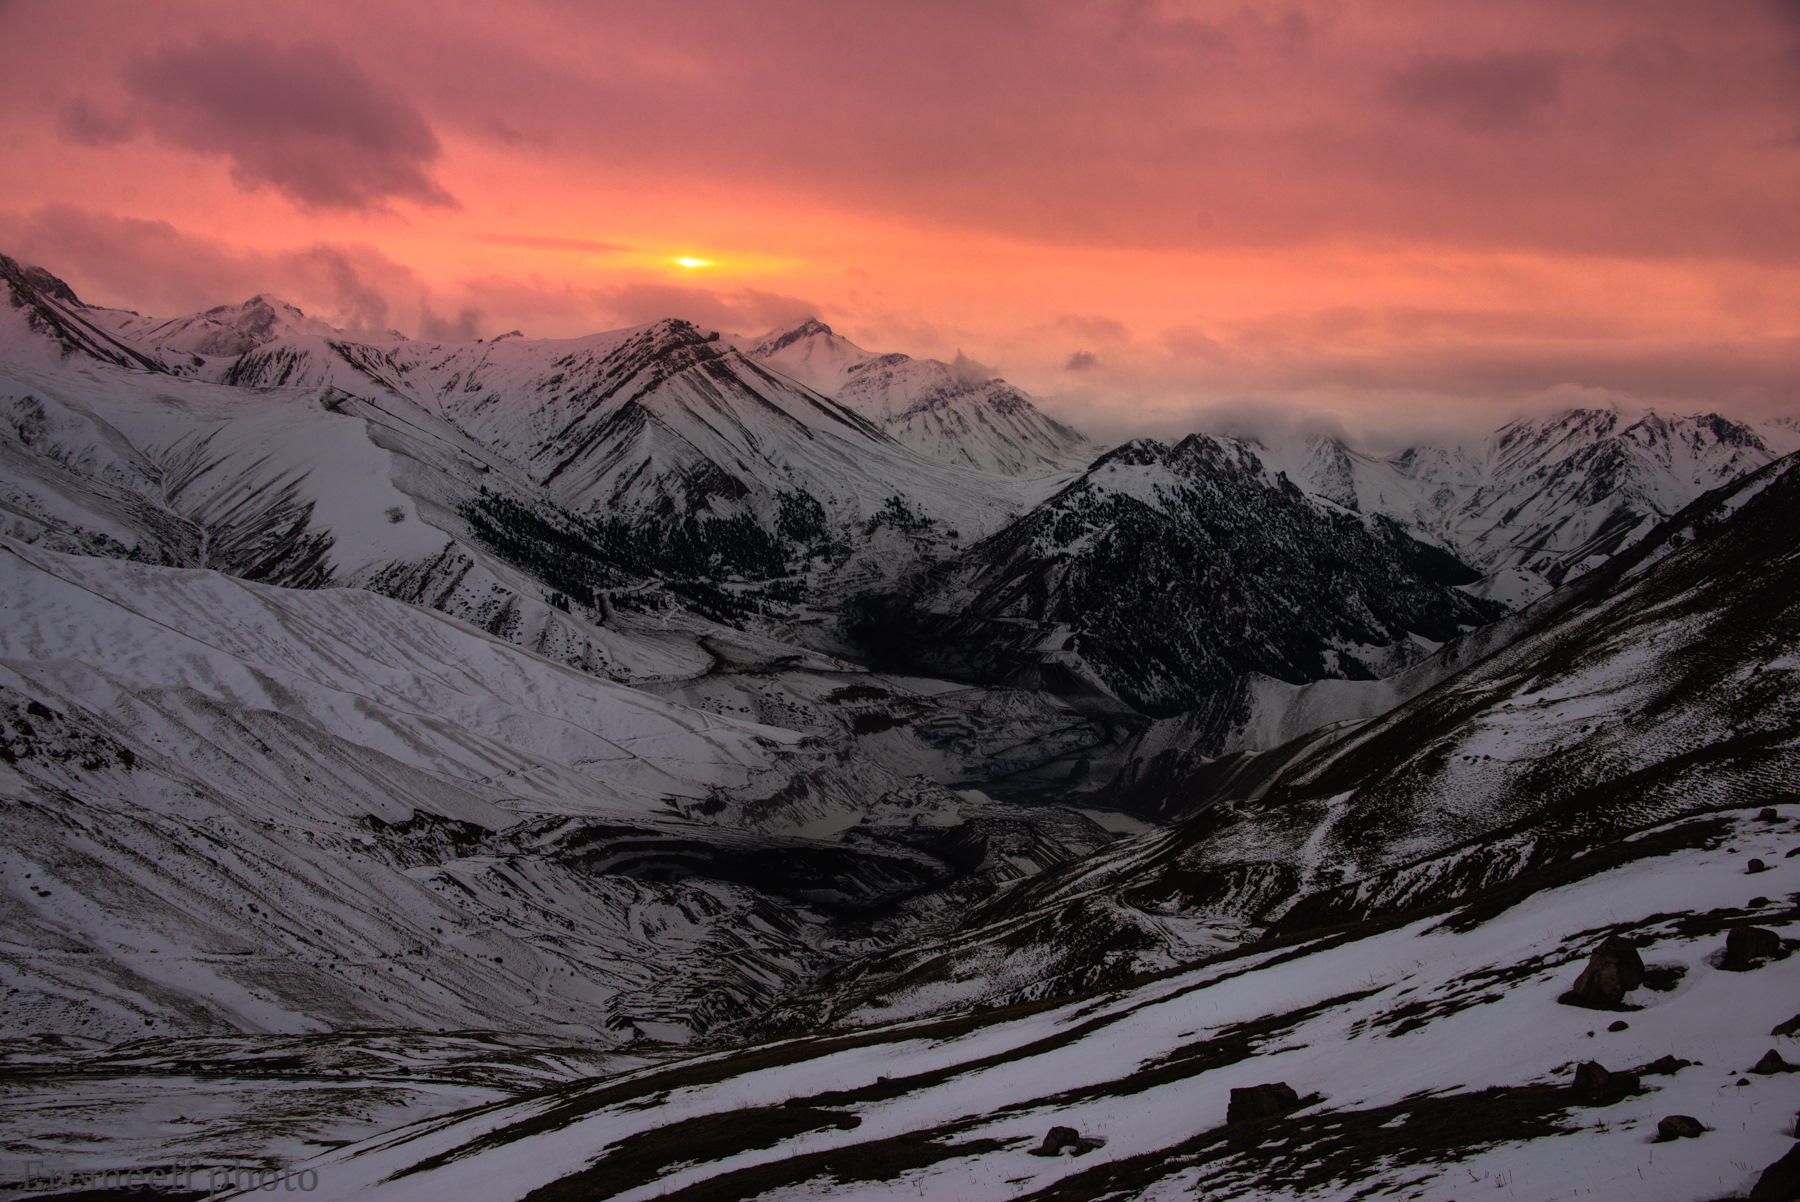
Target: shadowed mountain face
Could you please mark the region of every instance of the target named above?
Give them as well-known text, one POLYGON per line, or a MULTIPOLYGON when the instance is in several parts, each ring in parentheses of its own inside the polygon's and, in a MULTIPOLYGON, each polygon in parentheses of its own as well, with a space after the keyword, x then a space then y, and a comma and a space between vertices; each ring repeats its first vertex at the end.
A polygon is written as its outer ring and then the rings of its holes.
POLYGON ((944 673, 1115 697, 1145 714, 1165 716, 1203 706, 1250 672, 1290 681, 1383 676, 1465 630, 1494 618, 1500 610, 1454 590, 1476 575, 1443 550, 1416 543, 1394 524, 1319 504, 1282 477, 1272 477, 1248 445, 1194 435, 1173 447, 1141 440, 1105 455, 1069 486, 1010 526, 937 569, 910 595, 871 600, 865 628, 877 652, 944 673))

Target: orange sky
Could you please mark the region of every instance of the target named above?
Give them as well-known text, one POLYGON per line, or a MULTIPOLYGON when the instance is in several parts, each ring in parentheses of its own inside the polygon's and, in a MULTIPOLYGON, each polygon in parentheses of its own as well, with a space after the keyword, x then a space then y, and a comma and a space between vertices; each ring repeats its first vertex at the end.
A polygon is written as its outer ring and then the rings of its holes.
POLYGON ((1224 413, 1322 413, 1376 438, 1434 423, 1491 425, 1525 405, 1609 397, 1759 415, 1800 410, 1800 10, 1794 0, 1248 4, 1188 2, 659 3, 63 4, 0 0, 7 170, 0 174, 0 250, 64 275, 87 300, 176 313, 270 291, 344 324, 439 336, 570 335, 672 315, 751 334, 815 313, 867 348, 948 357, 961 348, 1096 433, 1173 432, 1224 413))

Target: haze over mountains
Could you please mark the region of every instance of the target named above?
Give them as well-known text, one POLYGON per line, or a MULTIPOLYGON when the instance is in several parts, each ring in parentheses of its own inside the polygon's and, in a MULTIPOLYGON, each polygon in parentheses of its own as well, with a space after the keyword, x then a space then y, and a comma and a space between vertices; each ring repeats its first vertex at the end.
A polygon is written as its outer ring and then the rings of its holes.
MULTIPOLYGON (((1737 920, 1792 924, 1787 903, 1738 899, 1716 881, 1728 844, 1776 858, 1793 816, 1751 817, 1797 791, 1794 425, 1589 409, 1511 424, 1480 440, 1373 457, 1323 435, 1270 444, 1214 434, 1099 448, 975 366, 864 352, 814 319, 744 346, 676 319, 569 340, 358 340, 268 296, 166 321, 86 305, 53 274, 0 257, 0 702, 7 922, 0 1027, 100 1131, 109 1124, 106 1073, 180 1076, 198 1041, 289 1037, 294 1081, 350 1056, 373 1082, 436 1072, 375 1125, 322 1102, 295 1121, 321 1143, 594 1072, 633 1069, 322 1160, 359 1190, 426 1197, 480 1175, 495 1197, 624 1196, 634 1190, 862 1183, 841 1154, 892 1159, 890 1181, 1082 1197, 1151 1189, 1177 1169, 1274 1190, 1273 1179, 1202 1156, 1210 1119, 1132 1126, 1151 1089, 1211 1107, 1238 1062, 1287 1055, 1315 1118, 1339 1103, 1387 1123, 1417 1091, 1539 1090, 1580 1033, 1523 1067, 1491 1058, 1371 1079, 1370 1038, 1465 1039, 1483 1005, 1517 1031, 1565 1016, 1546 981, 1600 932, 1592 891, 1647 898, 1638 870, 1674 881, 1680 914, 1619 903, 1602 926, 1654 939, 1689 975, 1623 1055, 1647 1063, 1691 1028, 1711 1059, 1749 1054, 1709 1013, 1769 1008, 1700 946, 1737 920), (1066 1113, 1112 1133, 1098 1160, 1020 1161, 1023 1135, 1066 1113), (1485 913, 1507 889, 1529 898, 1530 938, 1502 924, 1461 945, 1411 911, 1485 913), (1324 963, 1352 937, 1382 969, 1324 995, 1281 963, 1324 963), (632 1108, 673 1095, 692 1155, 645 1151, 632 1108), (802 1036, 759 1061, 724 1058, 656 1068, 679 1049, 802 1036), (1268 982, 1203 1018, 1173 1005, 1232 972, 1268 982), (1446 958, 1476 944, 1494 996, 1410 956, 1411 939, 1446 958), (766 1134, 720 1136, 734 1080, 775 1115, 766 1134), (893 1044, 938 1059, 885 1075, 861 1050, 893 1044), (1016 1059, 1057 1076, 1058 1095, 1005 1067, 1016 1059), (1135 1029, 1123 1061, 1089 1035, 1135 1029), (403 1041, 378 1071, 374 1030, 403 1041), (507 1049, 470 1068, 475 1035, 507 1049)), ((286 1163, 319 1151, 245 1125, 193 1133, 196 1149, 286 1163)), ((1519 1141, 1571 1130, 1564 1108, 1533 1098, 1519 1141)), ((1690 1089, 1722 1130, 1746 1106, 1690 1089)), ((29 1108, 7 1129, 17 1145, 46 1148, 29 1108)), ((1494 1141, 1462 1136, 1439 1155, 1475 1155, 1494 1141)))

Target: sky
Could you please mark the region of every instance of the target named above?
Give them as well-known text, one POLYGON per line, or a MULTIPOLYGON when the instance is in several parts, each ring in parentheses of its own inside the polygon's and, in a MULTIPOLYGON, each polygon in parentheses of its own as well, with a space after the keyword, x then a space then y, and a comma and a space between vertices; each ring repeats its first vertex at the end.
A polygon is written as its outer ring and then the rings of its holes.
POLYGON ((1324 421, 1378 442, 1445 425, 1488 427, 1531 407, 1613 403, 1762 416, 1800 411, 1800 0, 1508 0, 1261 4, 1175 0, 602 2, 123 3, 2 0, 0 251, 57 273, 89 301, 167 316, 271 292, 348 328, 436 338, 567 337, 674 316, 750 336, 816 316, 867 349, 982 362, 1094 433, 1166 433, 1227 420, 1324 421))

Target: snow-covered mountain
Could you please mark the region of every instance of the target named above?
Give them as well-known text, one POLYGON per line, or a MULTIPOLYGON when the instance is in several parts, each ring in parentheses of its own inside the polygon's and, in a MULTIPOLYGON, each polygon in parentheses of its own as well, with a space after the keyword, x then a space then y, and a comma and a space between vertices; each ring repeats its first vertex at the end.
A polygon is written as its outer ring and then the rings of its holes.
POLYGON ((1141 439, 1103 455, 1076 480, 1009 526, 935 569, 921 585, 872 608, 865 628, 875 652, 951 675, 1118 699, 1140 712, 1162 716, 1206 706, 1251 672, 1289 681, 1385 676, 1500 612, 1452 587, 1476 576, 1450 554, 1410 539, 1393 523, 1320 503, 1267 468, 1245 442, 1194 435, 1174 446, 1141 439))
POLYGON ((1399 520, 1416 536, 1451 549, 1486 577, 1476 591, 1516 606, 1605 561, 1697 497, 1800 447, 1800 433, 1780 421, 1753 426, 1712 414, 1672 416, 1651 411, 1632 416, 1612 409, 1578 409, 1547 417, 1518 420, 1471 444, 1420 445, 1380 459, 1354 450, 1335 438, 1316 434, 1284 443, 1257 446, 1259 455, 1307 491, 1344 507, 1399 520))
POLYGON ((762 1196, 807 1190, 851 1197, 1276 1198, 1385 1189, 1448 1198, 1480 1186, 1544 1200, 1584 1187, 1631 1197, 1773 1196, 1789 1162, 1800 1086, 1790 1071, 1800 909, 1780 896, 1799 822, 1790 787, 1800 776, 1799 468, 1786 461, 1700 501, 1627 554, 1538 604, 1529 634, 1389 715, 1290 763, 1264 792, 1025 881, 967 913, 965 929, 895 959, 861 958, 834 999, 837 1028, 666 1067, 652 1066, 387 1136, 310 1162, 382 1197, 429 1197, 452 1182, 479 1182, 496 1197, 762 1196), (1596 961, 1623 964, 1612 996, 1578 982, 1596 961), (1046 1144, 1068 1127, 1076 1156, 1046 1144), (1268 1107, 1246 1114, 1255 1087, 1268 1107))
POLYGON ((863 415, 900 442, 936 460, 1022 478, 1055 475, 1086 465, 1100 450, 1075 430, 1043 414, 1021 390, 990 376, 960 357, 956 363, 866 352, 813 318, 792 329, 769 336, 748 349, 750 357, 863 415))
POLYGON ((1466 1179, 1545 1199, 1579 1187, 1681 1199, 1740 1190, 1783 1147, 1797 1079, 1765 1060, 1800 912, 1780 897, 1800 778, 1800 479, 1779 426, 1587 413, 1506 428, 1487 442, 1372 459, 1325 438, 1278 446, 1210 436, 1127 444, 1074 471, 1052 471, 1049 434, 947 365, 868 355, 817 326, 760 355, 674 320, 569 341, 352 339, 266 297, 168 323, 85 305, 49 272, 0 263, 0 756, 1 1058, 12 1082, 0 1139, 21 1154, 98 1168, 192 1157, 309 1169, 333 1196, 522 1198, 687 1196, 1234 1197, 1385 1190, 1462 1197, 1466 1179), (1651 966, 1623 1026, 1557 999, 1606 936, 1636 940, 1651 966), (1646 1149, 1647 1130, 1666 1113, 1697 1116, 1701 1137, 1646 1149), (1282 1080, 1262 1119, 1229 1114, 1229 1091, 1282 1080), (1049 1127, 1074 1127, 1078 1157, 1028 1154, 1049 1127), (1759 957, 1721 956, 1729 928, 1764 926, 1759 957), (1578 1059, 1643 1076, 1569 1089, 1578 1059))

